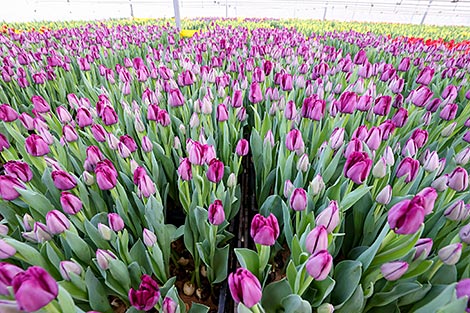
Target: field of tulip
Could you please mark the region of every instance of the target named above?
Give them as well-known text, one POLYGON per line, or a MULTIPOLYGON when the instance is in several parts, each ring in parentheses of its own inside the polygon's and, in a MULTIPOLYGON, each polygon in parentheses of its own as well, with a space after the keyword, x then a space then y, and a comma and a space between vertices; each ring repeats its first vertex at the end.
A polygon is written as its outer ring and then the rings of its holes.
POLYGON ((96 23, 85 22, 12 24, 0 27, 0 260, 0 312, 104 312, 268 312, 470 312, 470 194, 467 187, 470 162, 470 34, 469 28, 262 19, 203 19, 182 21, 188 31, 178 32, 170 20, 114 20, 96 23))

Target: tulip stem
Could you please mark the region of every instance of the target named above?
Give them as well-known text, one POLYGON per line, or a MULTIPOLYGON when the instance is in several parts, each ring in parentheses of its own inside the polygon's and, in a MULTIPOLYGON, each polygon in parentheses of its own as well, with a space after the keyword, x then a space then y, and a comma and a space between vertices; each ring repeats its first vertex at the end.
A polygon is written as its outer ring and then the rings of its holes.
POLYGON ((60 313, 60 311, 56 306, 54 302, 55 301, 51 302, 44 307, 45 311, 49 313, 60 313))
POLYGON ((295 229, 297 234, 300 234, 300 213, 301 213, 300 211, 296 211, 296 229, 295 229))
POLYGON ((257 313, 261 313, 261 311, 259 307, 259 304, 255 304, 251 309, 252 312, 257 313))
POLYGON ((439 259, 437 259, 436 263, 435 261, 432 267, 424 277, 426 281, 430 281, 432 278, 434 276, 444 263, 439 259))

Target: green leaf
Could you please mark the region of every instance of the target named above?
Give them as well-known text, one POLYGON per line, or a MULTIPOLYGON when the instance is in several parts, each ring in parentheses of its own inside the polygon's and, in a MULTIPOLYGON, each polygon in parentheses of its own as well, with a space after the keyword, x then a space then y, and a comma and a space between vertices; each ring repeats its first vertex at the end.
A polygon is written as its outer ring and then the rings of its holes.
POLYGON ((64 287, 63 287, 59 285, 59 291, 57 299, 59 304, 62 311, 63 312, 72 312, 76 311, 76 308, 73 300, 71 296, 64 287))
POLYGON ((79 259, 86 263, 90 263, 91 261, 92 256, 91 251, 88 245, 81 237, 74 233, 70 231, 66 230, 64 234, 66 236, 64 237, 63 237, 74 253, 79 259))
POLYGON ((362 263, 363 270, 366 271, 370 265, 376 254, 379 248, 387 234, 389 230, 389 226, 387 222, 384 227, 382 231, 372 246, 371 246, 356 259, 362 263))
POLYGON ((264 288, 262 297, 261 302, 262 307, 268 312, 277 312, 277 310, 281 309, 282 305, 282 299, 292 294, 292 289, 287 281, 284 277, 282 280, 271 283, 264 288))
POLYGON ((309 287, 309 289, 313 289, 316 291, 315 294, 314 298, 312 300, 312 306, 316 307, 323 303, 323 302, 330 294, 334 288, 336 284, 336 281, 329 276, 327 276, 327 278, 321 281, 316 281, 314 280, 309 287))
POLYGON ((437 310, 436 313, 440 313, 459 312, 465 312, 467 305, 468 300, 465 296, 461 298, 457 299, 442 307, 437 310))
POLYGON ((361 186, 357 188, 353 191, 348 194, 342 199, 340 203, 340 207, 342 211, 343 212, 347 210, 351 207, 357 202, 373 188, 371 187, 366 187, 365 185, 361 185, 361 186))
POLYGON ((236 248, 234 250, 238 260, 241 266, 247 269, 251 272, 256 275, 259 271, 259 259, 258 254, 254 251, 249 249, 243 248, 236 248))
POLYGON ((305 300, 302 299, 299 295, 295 294, 291 294, 284 298, 281 301, 284 312, 301 313, 310 313, 312 312, 312 308, 310 304, 305 300))
POLYGON ((334 277, 336 284, 331 294, 331 303, 335 305, 340 305, 346 302, 353 294, 360 281, 362 274, 362 266, 361 262, 357 261, 349 260, 344 260, 338 264, 335 268, 334 277))
POLYGON ((91 269, 89 267, 86 272, 85 278, 86 284, 88 288, 88 297, 91 308, 94 310, 105 313, 112 313, 113 311, 109 303, 105 289, 98 279, 94 275, 91 269))
POLYGON ((205 313, 209 312, 209 307, 206 306, 198 303, 195 303, 193 302, 189 311, 187 312, 190 313, 205 313))
MULTIPOLYGON (((45 219, 46 214, 50 211, 54 209, 54 208, 50 201, 42 194, 31 190, 21 189, 17 189, 21 196, 23 201, 28 204, 31 208, 40 214, 41 219, 45 219)), ((32 212, 33 216, 37 215, 32 212)))
POLYGON ((421 289, 423 287, 420 283, 414 282, 403 282, 401 283, 397 283, 390 291, 386 292, 381 292, 374 294, 368 303, 367 307, 379 307, 384 306, 395 301, 403 296, 407 295, 421 289))
POLYGON ((440 308, 446 305, 453 300, 455 289, 455 284, 450 285, 439 285, 433 286, 427 295, 420 301, 413 306, 410 312, 417 313, 434 313, 440 308))
POLYGON ((341 305, 335 306, 335 312, 338 313, 343 313, 362 312, 364 303, 364 297, 363 290, 361 285, 358 285, 354 291, 352 295, 345 303, 341 305))

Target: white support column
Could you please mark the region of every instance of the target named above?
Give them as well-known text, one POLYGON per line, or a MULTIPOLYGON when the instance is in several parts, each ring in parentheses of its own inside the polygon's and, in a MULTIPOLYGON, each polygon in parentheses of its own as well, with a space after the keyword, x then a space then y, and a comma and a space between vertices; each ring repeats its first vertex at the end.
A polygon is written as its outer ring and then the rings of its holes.
POLYGON ((176 26, 178 30, 181 30, 181 26, 180 11, 179 0, 173 0, 174 10, 174 14, 175 18, 176 26))

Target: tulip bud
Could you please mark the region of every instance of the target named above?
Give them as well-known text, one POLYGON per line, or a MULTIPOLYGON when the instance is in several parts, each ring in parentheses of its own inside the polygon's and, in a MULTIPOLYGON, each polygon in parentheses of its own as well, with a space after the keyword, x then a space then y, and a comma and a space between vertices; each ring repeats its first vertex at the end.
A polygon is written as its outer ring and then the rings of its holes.
POLYGON ((327 250, 328 248, 328 233, 326 229, 323 225, 319 225, 314 228, 314 229, 310 231, 306 238, 305 244, 306 246, 306 250, 311 254, 315 254, 320 251, 323 250, 327 250))
POLYGON ((287 134, 286 138, 286 142, 285 143, 288 150, 298 152, 303 151, 304 145, 302 135, 300 131, 296 129, 293 129, 287 134))
POLYGON ((456 191, 463 191, 467 189, 468 185, 468 173, 465 169, 461 167, 456 167, 453 172, 449 174, 448 179, 447 186, 456 191))
POLYGON ((309 162, 308 155, 307 154, 303 154, 298 160, 297 165, 297 170, 301 172, 306 172, 309 168, 310 164, 309 162))
POLYGON ((380 191, 376 198, 376 202, 377 202, 383 205, 387 205, 391 200, 392 194, 392 187, 389 185, 387 185, 380 191))
POLYGON ((233 273, 229 274, 228 281, 229 288, 233 299, 238 303, 243 303, 246 307, 250 308, 254 306, 261 301, 262 294, 261 289, 261 285, 258 279, 248 270, 244 268, 239 268, 233 273))
POLYGON ((153 145, 151 141, 147 136, 143 136, 141 142, 143 151, 148 153, 152 151, 153 149, 153 145))
POLYGON ((333 263, 333 258, 327 250, 322 250, 310 256, 306 263, 306 269, 309 275, 315 279, 313 280, 321 281, 326 279, 332 267, 333 263))
POLYGON ((206 175, 209 181, 216 183, 220 182, 222 180, 224 173, 224 166, 223 162, 215 158, 214 158, 209 162, 209 166, 206 175))
POLYGON ((94 176, 86 171, 84 171, 82 175, 83 181, 84 181, 86 185, 90 186, 94 184, 95 183, 95 179, 94 176))
POLYGON ((469 215, 470 214, 469 207, 464 204, 463 200, 462 200, 458 200, 449 205, 449 206, 444 212, 444 216, 450 220, 453 221, 462 221, 466 219, 469 215))
POLYGON ((162 312, 165 313, 177 313, 178 303, 176 302, 171 298, 167 296, 167 297, 164 298, 162 305, 162 312))
MULTIPOLYGON (((466 297, 467 305, 466 312, 468 312, 470 308, 470 304, 468 303, 468 299, 470 299, 470 278, 466 278, 461 280, 456 284, 455 288, 456 290, 456 296, 457 298, 461 298, 466 297)), ((470 97, 470 96, 468 97, 469 99, 470 97)))
POLYGON ((188 181, 192 179, 192 172, 190 160, 187 158, 183 158, 181 161, 177 171, 182 180, 184 180, 188 181))
POLYGON ((446 127, 441 131, 441 136, 444 137, 450 137, 454 131, 458 123, 454 122, 452 123, 446 127))
POLYGON ((423 168, 428 172, 432 172, 438 169, 439 165, 439 159, 438 155, 436 151, 432 151, 425 159, 424 161, 423 168))
POLYGON ((459 260, 462 252, 462 244, 460 243, 455 243, 444 247, 439 250, 438 253, 439 258, 444 264, 448 265, 452 265, 456 264, 459 260))
POLYGON ((66 216, 61 212, 57 210, 52 210, 46 214, 46 223, 50 233, 55 234, 59 234, 70 228, 70 223, 66 216))
POLYGON ((146 246, 150 248, 154 246, 157 242, 157 238, 154 232, 153 232, 146 228, 144 228, 143 233, 143 241, 146 246))
POLYGON ((268 142, 271 147, 274 147, 275 143, 273 134, 271 130, 268 130, 264 139, 264 144, 265 146, 268 142))
POLYGON ((284 186, 284 196, 287 200, 288 199, 290 198, 292 193, 295 188, 291 181, 290 180, 286 180, 284 186))
POLYGON ((397 280, 405 274, 408 269, 409 265, 407 262, 401 261, 397 261, 393 262, 389 262, 382 265, 380 269, 383 276, 386 280, 391 281, 395 281, 397 280))
POLYGON ((352 152, 347 158, 343 171, 345 176, 350 179, 357 184, 362 184, 367 179, 371 169, 372 165, 372 161, 369 157, 367 153, 363 152, 352 152))
POLYGON ((297 188, 295 189, 294 189, 290 197, 290 207, 295 211, 302 211, 306 209, 307 203, 307 194, 305 190, 301 188, 297 188))
POLYGON ((237 144, 236 148, 236 152, 238 156, 246 156, 248 153, 249 148, 249 144, 247 140, 245 139, 240 139, 238 143, 237 144))
POLYGON ((386 161, 383 157, 379 159, 377 163, 374 167, 372 171, 373 176, 376 178, 381 178, 385 177, 387 173, 387 168, 386 161))
POLYGON ((231 173, 228 177, 227 182, 227 186, 228 188, 232 188, 236 186, 237 182, 237 179, 234 173, 231 173))
POLYGON ((315 221, 316 225, 323 225, 327 229, 328 233, 332 233, 334 229, 338 226, 340 221, 339 214, 339 210, 337 202, 333 199, 326 208, 317 216, 315 221))
POLYGON ((334 311, 334 306, 332 304, 328 303, 323 303, 317 308, 316 312, 319 313, 333 313, 334 311))
POLYGON ((108 223, 110 227, 113 231, 121 231, 123 228, 124 230, 124 222, 122 218, 116 213, 109 213, 108 216, 108 223))
POLYGON ((96 252, 96 256, 97 262, 100 268, 104 270, 107 270, 109 267, 109 262, 114 259, 118 259, 117 258, 111 251, 99 249, 96 252))
POLYGON ((417 195, 417 196, 421 196, 423 200, 423 206, 425 215, 431 214, 434 207, 434 204, 438 196, 438 195, 435 189, 431 187, 427 187, 420 191, 417 195))
POLYGON ((156 281, 152 279, 149 275, 144 274, 141 278, 141 282, 138 290, 131 288, 128 293, 128 296, 130 304, 137 309, 143 311, 150 311, 157 304, 160 297, 160 290, 156 281))
POLYGON ((8 230, 9 232, 8 226, 4 224, 0 224, 0 235, 7 236, 8 234, 8 230))
POLYGON ((419 161, 416 160, 410 157, 407 157, 402 160, 398 166, 397 170, 396 175, 399 178, 405 176, 405 183, 409 183, 415 179, 418 173, 419 167, 419 161))
POLYGON ((61 275, 64 280, 70 281, 71 279, 71 274, 74 274, 78 276, 82 274, 82 268, 76 263, 72 261, 61 261, 59 265, 59 270, 61 275))
POLYGON ((34 224, 33 231, 33 235, 36 242, 42 243, 46 241, 48 241, 52 239, 52 237, 49 230, 47 226, 42 223, 38 222, 35 222, 34 224))
POLYGON ((426 259, 430 253, 433 245, 433 240, 430 238, 420 238, 416 243, 414 247, 415 247, 416 251, 413 260, 415 260, 421 257, 424 259, 426 259))
POLYGON ((394 230, 398 234, 412 234, 416 232, 420 227, 424 220, 425 213, 424 204, 424 198, 420 196, 416 196, 410 200, 406 199, 401 201, 396 204, 389 210, 388 215, 388 221, 390 228, 394 230))
POLYGON ((225 220, 225 214, 224 209, 222 203, 222 201, 217 199, 213 203, 209 205, 208 212, 208 219, 210 224, 214 225, 218 225, 222 224, 225 220))
POLYGON ((321 193, 325 188, 325 184, 320 174, 319 174, 314 177, 314 179, 310 182, 309 186, 311 189, 313 195, 315 196, 321 193))
POLYGON ((272 246, 276 241, 280 233, 279 226, 278 222, 276 217, 271 213, 267 218, 261 215, 262 214, 257 214, 253 217, 250 230, 250 234, 256 244, 268 246, 272 246))
POLYGON ((470 245, 470 224, 468 224, 461 228, 461 229, 459 232, 459 236, 461 240, 462 241, 468 245, 469 243, 470 245))
POLYGON ((15 255, 16 253, 16 249, 7 243, 2 239, 0 239, 0 259, 7 259, 15 255))
POLYGON ((329 142, 330 146, 333 150, 337 150, 338 149, 343 145, 344 139, 344 132, 345 132, 344 128, 338 128, 338 127, 334 129, 331 135, 329 142))

